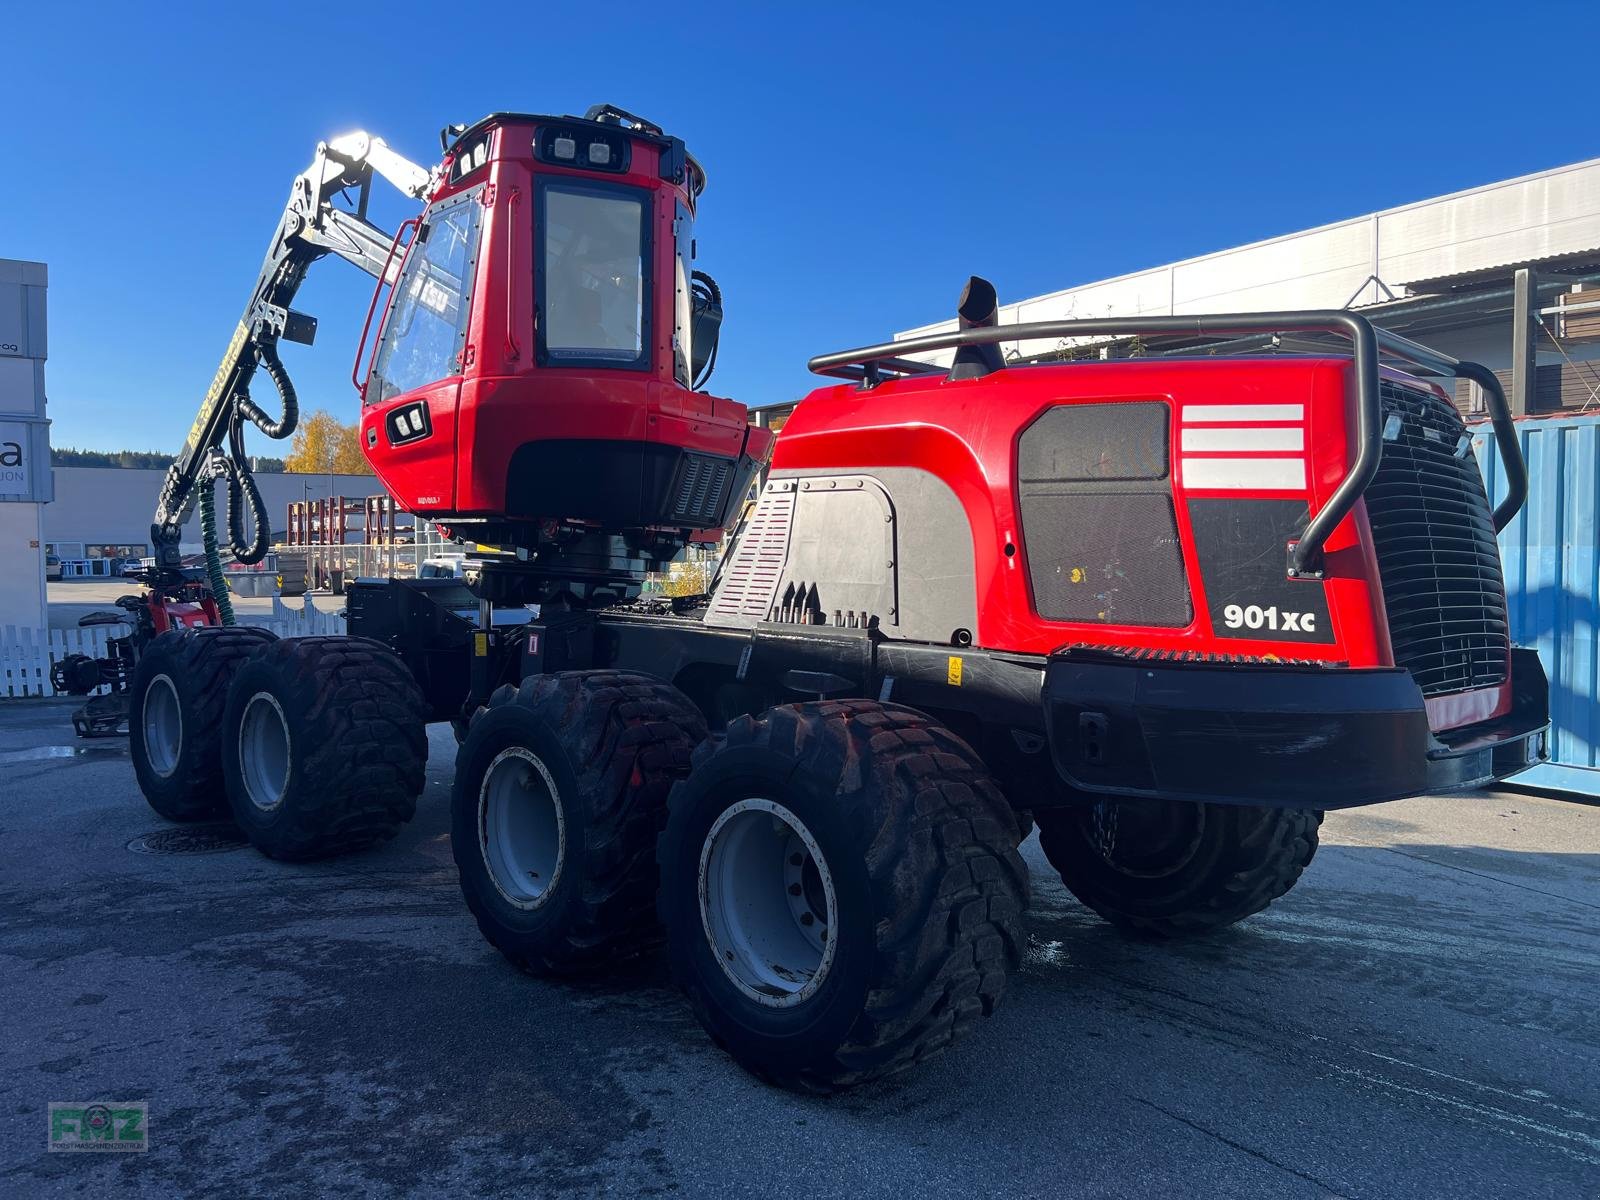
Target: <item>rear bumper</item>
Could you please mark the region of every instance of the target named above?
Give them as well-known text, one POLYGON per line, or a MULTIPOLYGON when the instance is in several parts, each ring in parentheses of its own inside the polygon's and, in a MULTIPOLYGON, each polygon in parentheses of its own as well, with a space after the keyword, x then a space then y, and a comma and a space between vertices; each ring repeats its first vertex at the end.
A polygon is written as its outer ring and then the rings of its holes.
POLYGON ((1061 779, 1079 791, 1267 806, 1333 809, 1387 801, 1421 793, 1453 791, 1490 784, 1545 761, 1548 718, 1548 683, 1534 651, 1512 650, 1513 704, 1506 716, 1439 735, 1430 730, 1423 697, 1405 670, 1292 669, 1275 666, 1146 663, 1076 651, 1052 658, 1045 669, 1044 697, 1051 755, 1061 779))

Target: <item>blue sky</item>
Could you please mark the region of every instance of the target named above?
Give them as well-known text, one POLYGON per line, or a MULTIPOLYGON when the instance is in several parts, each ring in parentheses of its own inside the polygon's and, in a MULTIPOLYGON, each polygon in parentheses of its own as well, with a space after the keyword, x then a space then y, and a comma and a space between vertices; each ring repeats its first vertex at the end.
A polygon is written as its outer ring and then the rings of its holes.
MULTIPOLYGON (((0 255, 50 263, 52 443, 60 446, 176 450, 223 350, 292 180, 321 137, 364 127, 424 164, 437 159, 439 127, 499 109, 577 113, 602 100, 643 114, 684 138, 710 174, 697 228, 701 264, 722 283, 728 311, 714 391, 758 405, 796 397, 812 386, 805 359, 948 316, 966 274, 987 274, 1008 301, 1600 154, 1569 67, 1598 44, 1600 5, 1467 3, 1310 5, 1156 4, 1001 6, 906 3, 789 6, 345 3, 189 6, 12 5, 5 19, 8 50, 0 145, 13 182, 0 192, 0 255)), ((334 259, 315 268, 297 306, 321 320, 317 346, 284 350, 305 405, 354 418, 350 366, 370 290, 366 276, 334 259)), ((397 197, 377 212, 390 227, 412 211, 397 197)))

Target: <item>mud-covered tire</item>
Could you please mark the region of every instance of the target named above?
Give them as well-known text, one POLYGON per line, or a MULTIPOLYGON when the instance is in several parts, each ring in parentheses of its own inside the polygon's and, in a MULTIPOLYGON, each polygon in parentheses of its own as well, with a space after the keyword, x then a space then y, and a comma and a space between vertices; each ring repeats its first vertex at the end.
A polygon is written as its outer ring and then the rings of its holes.
POLYGON ((1292 888, 1316 852, 1322 813, 1314 810, 1252 807, 1159 800, 1107 801, 1098 818, 1092 807, 1038 811, 1040 846, 1066 886, 1082 903, 1122 930, 1149 937, 1176 938, 1209 934, 1261 911, 1292 888), (1100 847, 1110 841, 1109 859, 1100 847), (1107 839, 1106 821, 1114 831, 1107 839))
POLYGON ((151 808, 165 819, 183 822, 215 817, 226 809, 221 750, 223 719, 229 685, 240 668, 277 638, 269 630, 244 626, 215 626, 163 632, 151 641, 140 656, 129 686, 129 720, 130 754, 138 784, 151 808), (166 736, 147 729, 147 717, 156 727, 171 730, 166 736), (156 752, 152 758, 151 733, 156 735, 156 752))
MULTIPOLYGON (((942 725, 914 710, 859 699, 786 705, 737 719, 696 752, 692 775, 673 790, 660 847, 660 907, 674 970, 697 1016, 714 1041, 760 1078, 798 1091, 827 1092, 888 1076, 939 1053, 995 1009, 1020 958, 1028 884, 1013 813, 973 750, 942 725), (713 926, 756 896, 732 899, 737 874, 720 873, 717 847, 732 818, 780 811, 800 824, 822 860, 829 934, 809 975, 785 965, 786 995, 766 983, 739 982, 740 959, 714 941, 713 926)), ((777 860, 811 867, 809 851, 777 860)))
POLYGON ((235 821, 256 849, 275 859, 298 861, 327 857, 385 842, 413 817, 425 775, 427 706, 417 684, 399 657, 383 644, 363 637, 323 636, 280 640, 244 665, 230 685, 223 732, 222 761, 229 805, 235 821))
POLYGON ((687 697, 667 683, 641 674, 600 670, 529 677, 516 687, 504 685, 476 715, 458 751, 452 803, 452 846, 464 898, 484 937, 518 967, 537 976, 588 973, 623 963, 661 944, 662 936, 654 905, 657 881, 655 850, 670 788, 688 772, 692 750, 705 736, 705 718, 687 697))

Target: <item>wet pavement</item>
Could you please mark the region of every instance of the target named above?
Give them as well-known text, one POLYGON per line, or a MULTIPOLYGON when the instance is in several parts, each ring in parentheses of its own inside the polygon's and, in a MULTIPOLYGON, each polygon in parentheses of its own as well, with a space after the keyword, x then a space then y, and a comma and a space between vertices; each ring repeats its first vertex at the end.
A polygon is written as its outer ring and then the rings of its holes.
POLYGON ((74 743, 64 702, 0 703, 0 1196, 431 1194, 809 1196, 1597 1196, 1600 1181, 1600 808, 1516 792, 1402 802, 1329 817, 1320 853, 1297 889, 1266 913, 1213 940, 1174 947, 1127 942, 1070 899, 1031 842, 1024 849, 1035 879, 1028 960, 997 1016, 945 1056, 904 1077, 829 1101, 791 1096, 750 1079, 704 1038, 657 959, 629 977, 575 987, 523 977, 483 943, 459 898, 446 827, 453 739, 439 728, 419 817, 389 847, 329 863, 289 866, 262 859, 225 826, 178 829, 143 805, 122 742, 74 743), (49 1102, 148 1100, 150 1151, 135 1155, 46 1154, 49 1102))

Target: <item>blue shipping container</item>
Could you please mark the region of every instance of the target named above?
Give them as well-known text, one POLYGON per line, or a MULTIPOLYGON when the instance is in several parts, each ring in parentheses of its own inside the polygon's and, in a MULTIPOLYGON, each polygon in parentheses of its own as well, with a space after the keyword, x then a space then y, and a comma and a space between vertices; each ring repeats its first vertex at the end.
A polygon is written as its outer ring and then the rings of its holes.
MULTIPOLYGON (((1600 414, 1526 419, 1516 423, 1529 475, 1529 497, 1523 509, 1499 536, 1513 643, 1537 649, 1549 677, 1552 725, 1551 762, 1516 777, 1518 782, 1600 796, 1600 662, 1597 658, 1597 628, 1600 624, 1600 555, 1597 551, 1596 517, 1600 504, 1600 414)), ((1474 444, 1491 499, 1496 502, 1505 494, 1505 478, 1489 426, 1474 425, 1474 444)))

